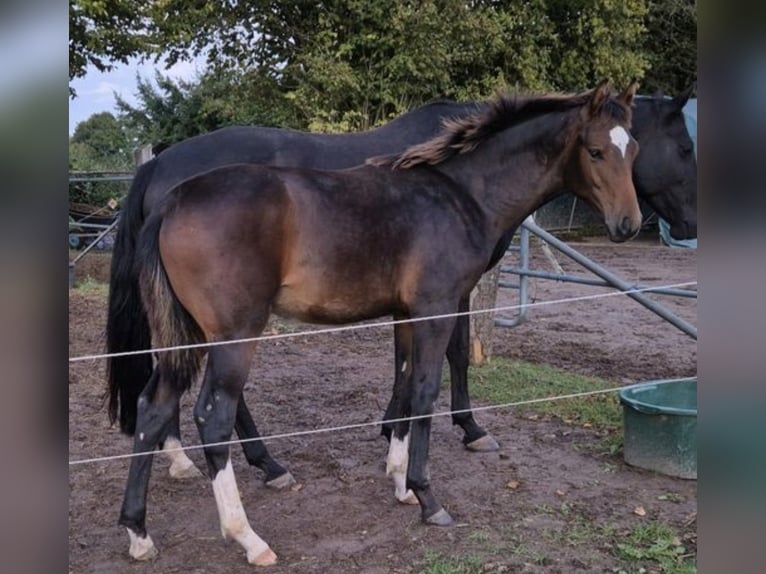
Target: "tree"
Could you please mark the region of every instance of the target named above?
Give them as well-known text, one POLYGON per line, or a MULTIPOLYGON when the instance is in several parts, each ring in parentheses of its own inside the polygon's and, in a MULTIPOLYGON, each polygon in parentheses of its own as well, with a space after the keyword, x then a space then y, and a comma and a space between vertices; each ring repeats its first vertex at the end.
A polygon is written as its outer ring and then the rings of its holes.
POLYGON ((550 20, 556 24, 557 43, 552 62, 552 79, 555 89, 575 91, 594 86, 603 79, 608 79, 619 85, 626 85, 633 79, 641 79, 649 65, 649 60, 643 49, 642 40, 646 30, 644 20, 648 11, 647 0, 548 0, 546 4, 550 20))
POLYGON ((225 70, 208 70, 193 81, 174 80, 157 72, 153 82, 146 78, 137 77, 139 105, 134 107, 118 96, 117 105, 122 123, 134 129, 139 142, 152 144, 157 150, 187 138, 229 125, 249 125, 297 127, 292 104, 272 79, 257 72, 241 74, 225 70))
POLYGON ((679 94, 696 80, 697 74, 697 19, 696 0, 665 0, 659 1, 651 0, 649 4, 649 9, 646 19, 647 34, 644 39, 644 46, 649 59, 650 67, 643 82, 645 90, 652 92, 660 90, 671 95, 679 94))
MULTIPOLYGON (((154 3, 136 0, 69 0, 69 81, 84 76, 90 64, 100 71, 107 71, 113 68, 115 62, 127 63, 130 57, 141 55, 148 55, 155 52, 149 31, 145 25, 149 7, 154 3)), ((74 92, 70 87, 70 95, 75 96, 74 92)))
MULTIPOLYGON (((109 112, 103 112, 91 116, 86 120, 78 124, 69 142, 69 172, 129 171, 133 169, 133 151, 135 140, 130 130, 109 112)), ((112 199, 119 199, 128 190, 124 183, 117 182, 78 182, 70 185, 69 194, 70 201, 90 204, 103 207, 112 199)))

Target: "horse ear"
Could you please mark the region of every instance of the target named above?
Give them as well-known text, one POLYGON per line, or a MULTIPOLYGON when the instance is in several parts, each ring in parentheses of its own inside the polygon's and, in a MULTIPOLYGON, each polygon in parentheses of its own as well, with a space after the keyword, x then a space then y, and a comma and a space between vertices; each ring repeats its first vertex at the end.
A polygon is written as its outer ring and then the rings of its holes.
POLYGON ((639 86, 639 83, 634 79, 620 95, 619 99, 624 102, 626 106, 631 107, 639 86))
POLYGON ((589 106, 591 117, 599 115, 611 94, 611 88, 608 80, 603 80, 592 92, 589 106))
POLYGON ((687 102, 690 98, 694 90, 694 84, 692 84, 681 93, 672 100, 678 109, 682 109, 687 102))

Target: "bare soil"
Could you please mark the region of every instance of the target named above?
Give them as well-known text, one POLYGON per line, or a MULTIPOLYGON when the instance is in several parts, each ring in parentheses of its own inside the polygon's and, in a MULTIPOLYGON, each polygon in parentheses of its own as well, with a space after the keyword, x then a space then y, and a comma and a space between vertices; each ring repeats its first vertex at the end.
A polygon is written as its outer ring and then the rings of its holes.
MULTIPOLYGON (((424 571, 430 556, 471 557, 483 564, 480 572, 615 572, 622 566, 615 548, 588 534, 604 527, 627 533, 638 524, 659 521, 677 529, 688 551, 695 552, 696 483, 626 466, 619 455, 597 453, 598 433, 553 419, 530 420, 507 410, 481 412, 476 418, 501 444, 499 453, 479 454, 466 451, 448 416, 433 421, 430 470, 435 491, 457 522, 446 530, 420 524, 418 508, 396 504, 391 483, 384 473, 386 444, 376 427, 275 440, 268 445, 273 455, 292 471, 300 486, 282 493, 266 489, 259 471, 248 467, 239 448, 232 451, 241 494, 252 525, 280 557, 268 573, 399 573, 424 571)), ((128 556, 128 534, 116 524, 128 469, 126 459, 69 467, 69 573, 236 573, 253 571, 237 543, 222 541, 210 482, 202 478, 177 481, 168 477, 165 457, 156 457, 149 493, 148 528, 161 554, 152 563, 134 563, 128 556)), ((381 419, 391 391, 393 361, 392 335, 388 327, 262 343, 246 388, 246 397, 263 434, 270 435, 381 419)), ((620 384, 696 374, 696 342, 633 301, 622 296, 531 308, 528 322, 512 330, 496 329, 494 355, 548 365, 576 373, 601 376, 620 384)), ((132 441, 109 426, 102 400, 105 387, 104 361, 71 364, 69 371, 70 460, 131 452, 132 441)), ((654 240, 615 245, 599 240, 572 245, 631 283, 669 284, 696 280, 696 252, 661 247, 654 240)), ((102 351, 106 296, 93 290, 70 290, 70 357, 102 351)), ((609 291, 599 288, 536 279, 531 290, 536 303, 609 291)), ((79 262, 76 276, 107 279, 109 256, 94 254, 79 262)), ((697 300, 652 296, 695 324, 697 300)), ((183 399, 182 432, 185 444, 197 444, 198 438, 190 415, 194 392, 183 399)), ((533 264, 538 269, 553 270, 535 245, 533 264)), ((501 290, 498 304, 514 304, 516 293, 501 290)), ((436 411, 449 410, 449 392, 442 392, 436 411)), ((188 453, 201 470, 206 468, 201 450, 188 453)), ((567 271, 579 270, 562 255, 557 257, 567 271)))

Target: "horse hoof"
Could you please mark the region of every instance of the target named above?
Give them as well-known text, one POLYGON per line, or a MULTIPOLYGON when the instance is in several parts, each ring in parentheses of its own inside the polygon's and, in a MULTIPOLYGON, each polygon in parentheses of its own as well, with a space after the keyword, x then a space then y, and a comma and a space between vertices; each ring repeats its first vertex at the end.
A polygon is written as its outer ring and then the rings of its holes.
POLYGON ((159 553, 156 547, 151 539, 148 535, 144 538, 138 537, 129 530, 130 542, 129 554, 134 560, 141 561, 148 561, 157 557, 159 553))
POLYGON ((496 441, 490 434, 487 434, 465 445, 466 449, 475 452, 493 452, 499 450, 499 445, 496 441))
POLYGON ((277 556, 269 547, 267 549, 254 558, 248 558, 248 562, 253 565, 260 566, 269 566, 274 565, 277 561, 277 556))
POLYGON ((406 505, 419 505, 419 502, 416 496, 412 490, 407 490, 406 494, 402 497, 396 496, 399 503, 406 505))
POLYGON ((274 479, 265 482, 265 485, 269 488, 276 490, 283 490, 297 483, 293 476, 288 470, 285 473, 274 479))
POLYGON ((429 517, 424 519, 427 524, 432 525, 444 527, 451 526, 453 522, 452 518, 447 511, 442 508, 441 509, 429 517))
POLYGON ((169 468, 169 475, 174 479, 182 480, 192 478, 202 477, 202 474, 194 464, 189 461, 189 464, 172 464, 169 468))

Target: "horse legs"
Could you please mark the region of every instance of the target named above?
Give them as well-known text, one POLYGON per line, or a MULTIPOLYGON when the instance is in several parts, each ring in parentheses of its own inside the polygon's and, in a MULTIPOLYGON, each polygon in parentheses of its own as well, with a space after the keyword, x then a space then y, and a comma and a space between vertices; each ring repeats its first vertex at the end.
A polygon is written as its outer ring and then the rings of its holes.
MULTIPOLYGON (((406 487, 407 465, 408 467, 409 422, 405 423, 384 423, 382 432, 389 441, 389 449, 386 468, 386 474, 393 477, 395 488, 395 496, 398 501, 405 504, 419 504, 413 492, 406 487)), ((398 324, 395 328, 396 373, 394 391, 385 416, 386 420, 408 416, 410 409, 409 405, 404 402, 408 394, 407 390, 409 383, 408 378, 412 368, 411 352, 412 348, 412 330, 410 324, 398 324)))
MULTIPOLYGON (((420 323, 412 323, 413 337, 412 352, 413 364, 407 388, 413 418, 433 414, 434 404, 438 396, 444 353, 455 323, 455 319, 441 319, 420 323)), ((436 499, 431 490, 427 467, 429 449, 431 417, 412 420, 406 486, 413 491, 421 506, 421 518, 426 523, 441 526, 446 526, 452 524, 452 518, 436 499)))
MULTIPOLYGON (((394 331, 395 373, 393 390, 391 398, 387 406, 384 416, 384 422, 401 416, 401 407, 400 403, 406 382, 405 374, 408 365, 407 356, 411 349, 411 332, 405 328, 409 325, 405 323, 396 325, 394 331), (404 345, 403 337, 409 337, 404 345)), ((390 444, 395 425, 392 423, 383 422, 381 429, 381 433, 390 444)))
POLYGON ((194 464, 181 448, 182 446, 180 439, 180 409, 177 408, 169 424, 167 434, 163 441, 160 442, 160 447, 166 455, 170 458, 171 464, 169 468, 169 475, 175 479, 181 479, 198 477, 202 475, 194 464))
MULTIPOLYGON (((498 450, 499 446, 495 439, 476 423, 471 408, 468 390, 467 374, 469 364, 470 342, 470 320, 468 315, 459 315, 450 339, 446 355, 450 366, 451 388, 451 407, 453 411, 462 411, 452 415, 453 424, 459 425, 464 431, 463 443, 468 450, 479 452, 489 452, 498 450)), ((469 310, 469 298, 465 297, 460 300, 458 309, 461 314, 469 310)))
MULTIPOLYGON (((290 486, 296 482, 291 474, 271 457, 262 441, 247 440, 260 437, 259 433, 243 397, 239 398, 237 409, 235 429, 239 438, 248 441, 241 444, 246 458, 250 466, 255 466, 266 473, 265 482, 267 487, 279 490, 290 486)), ((171 460, 169 471, 171 478, 182 479, 201 476, 201 472, 196 467, 189 457, 181 450, 180 433, 180 413, 177 409, 169 425, 167 435, 160 445, 163 451, 171 460)))
POLYGON ((134 441, 134 453, 143 455, 134 457, 131 461, 127 484, 120 516, 119 523, 127 528, 130 539, 129 555, 137 560, 147 560, 156 556, 157 550, 145 529, 146 500, 154 451, 158 446, 161 439, 166 435, 168 427, 179 406, 180 391, 169 381, 161 377, 156 369, 138 399, 137 420, 134 441))
POLYGON ((215 445, 230 439, 235 423, 238 407, 248 370, 253 349, 253 345, 231 345, 214 348, 210 351, 206 370, 201 390, 194 410, 195 418, 203 444, 207 445, 204 450, 218 510, 223 538, 232 537, 245 549, 249 563, 261 566, 276 563, 276 555, 262 539, 254 532, 249 523, 241 500, 231 462, 229 445, 215 445))
MULTIPOLYGON (((296 482, 292 474, 273 459, 261 440, 249 440, 241 444, 246 458, 249 464, 258 468, 266 473, 265 482, 267 487, 279 490, 289 487, 296 482)), ((241 395, 237 404, 235 429, 239 438, 245 440, 260 437, 257 427, 243 397, 241 395)))

